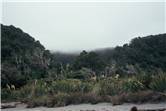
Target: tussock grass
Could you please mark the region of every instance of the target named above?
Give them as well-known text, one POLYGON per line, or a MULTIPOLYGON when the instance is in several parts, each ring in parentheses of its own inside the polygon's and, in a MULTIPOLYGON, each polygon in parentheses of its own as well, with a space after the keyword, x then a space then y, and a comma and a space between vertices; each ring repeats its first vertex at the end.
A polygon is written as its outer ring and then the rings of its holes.
POLYGON ((29 82, 28 84, 18 89, 8 89, 10 88, 3 89, 1 94, 2 100, 8 100, 23 101, 27 102, 28 106, 28 107, 32 107, 43 106, 50 107, 65 106, 71 104, 91 103, 94 104, 101 102, 110 102, 114 105, 121 104, 125 102, 131 102, 138 103, 149 102, 162 101, 166 100, 165 92, 166 88, 166 78, 165 74, 163 74, 159 75, 151 76, 152 79, 149 82, 147 78, 141 75, 134 76, 126 78, 118 78, 112 77, 101 79, 97 81, 88 81, 84 80, 72 79, 57 80, 46 82, 48 81, 42 80, 37 80, 29 82))

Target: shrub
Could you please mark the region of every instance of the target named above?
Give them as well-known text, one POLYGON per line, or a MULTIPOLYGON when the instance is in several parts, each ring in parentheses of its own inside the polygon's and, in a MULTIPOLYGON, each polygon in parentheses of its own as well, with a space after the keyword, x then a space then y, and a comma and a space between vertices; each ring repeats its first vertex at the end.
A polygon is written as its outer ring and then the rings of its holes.
POLYGON ((29 99, 27 103, 29 105, 26 107, 31 108, 39 106, 48 106, 48 107, 52 105, 53 107, 52 103, 53 104, 52 98, 48 97, 50 96, 44 95, 46 96, 35 97, 31 97, 33 98, 29 99))
POLYGON ((66 100, 66 105, 73 104, 88 103, 96 104, 97 103, 102 101, 102 98, 99 96, 95 94, 90 92, 91 93, 81 93, 78 92, 70 94, 66 100))
POLYGON ((19 99, 20 95, 20 91, 7 89, 2 89, 1 92, 1 99, 4 100, 9 101, 13 101, 14 100, 15 101, 19 99))
POLYGON ((89 80, 91 76, 92 72, 93 71, 87 68, 81 68, 80 70, 76 71, 73 72, 67 75, 68 78, 71 78, 83 80, 89 80))
POLYGON ((80 86, 81 90, 82 93, 86 93, 91 92, 94 86, 94 84, 93 83, 84 81, 85 82, 82 82, 80 86))
POLYGON ((81 81, 71 80, 59 80, 57 81, 53 81, 52 85, 51 86, 51 87, 55 93, 62 92, 67 92, 65 93, 74 92, 78 90, 78 89, 77 85, 78 87, 78 83, 79 85, 81 81))
POLYGON ((164 74, 160 74, 156 76, 154 76, 152 81, 149 86, 152 90, 156 91, 165 92, 166 90, 166 74, 162 73, 164 74))
POLYGON ((137 103, 153 102, 158 102, 165 101, 166 100, 166 96, 164 95, 162 95, 159 93, 148 90, 144 91, 140 91, 132 93, 134 92, 132 92, 123 94, 123 100, 124 102, 137 103))
POLYGON ((148 74, 143 72, 143 73, 137 75, 136 78, 136 79, 142 83, 146 88, 149 88, 149 84, 151 83, 152 79, 152 75, 148 74))
POLYGON ((81 93, 78 92, 69 94, 65 93, 60 93, 53 95, 50 96, 48 95, 43 96, 39 97, 35 97, 28 101, 28 107, 30 108, 40 106, 52 107, 56 106, 54 107, 65 106, 71 104, 89 103, 90 103, 94 104, 102 101, 102 98, 93 93, 81 93))
POLYGON ((95 83, 93 86, 93 88, 91 92, 94 93, 98 95, 100 95, 102 91, 101 90, 101 84, 99 83, 95 83))
POLYGON ((17 92, 19 92, 19 99, 25 99, 23 100, 35 98, 39 96, 47 95, 49 91, 49 87, 50 89, 49 85, 45 84, 47 83, 42 80, 37 80, 39 81, 34 82, 36 81, 31 81, 26 85, 22 87, 19 89, 17 89, 17 92))
POLYGON ((59 94, 51 95, 45 95, 38 97, 34 97, 30 99, 29 99, 27 103, 28 103, 28 108, 30 108, 40 106, 52 107, 57 106, 66 106, 68 102, 67 103, 69 96, 69 94, 65 93, 57 93, 59 94))
POLYGON ((2 89, 1 92, 1 98, 2 100, 6 100, 10 98, 11 98, 11 91, 8 89, 2 89))
MULTIPOLYGON (((44 95, 48 93, 48 89, 49 87, 45 81, 39 80, 39 82, 38 80, 34 86, 32 86, 32 94, 35 96, 40 96, 44 95)), ((32 85, 33 85, 33 84, 32 83, 32 85)))
MULTIPOLYGON (((102 98, 94 93, 83 93, 85 94, 81 94, 80 97, 82 103, 90 103, 95 104, 102 101, 102 98)), ((79 98, 79 95, 78 96, 79 98)))
POLYGON ((64 106, 68 105, 69 95, 70 94, 64 93, 59 93, 57 94, 53 97, 55 101, 54 102, 55 106, 64 106))
POLYGON ((99 82, 100 86, 99 93, 101 95, 114 95, 122 93, 121 92, 122 86, 121 88, 122 81, 117 79, 111 78, 110 79, 102 80, 99 82))
POLYGON ((82 93, 91 91, 92 87, 92 85, 90 83, 86 82, 82 82, 79 80, 71 79, 67 79, 69 80, 65 80, 55 81, 53 82, 51 88, 52 88, 54 92, 59 93, 57 92, 69 93, 78 92, 82 92, 82 93))
POLYGON ((137 92, 137 91, 145 89, 144 85, 140 82, 134 78, 130 78, 126 80, 125 80, 123 84, 123 90, 126 92, 137 92))

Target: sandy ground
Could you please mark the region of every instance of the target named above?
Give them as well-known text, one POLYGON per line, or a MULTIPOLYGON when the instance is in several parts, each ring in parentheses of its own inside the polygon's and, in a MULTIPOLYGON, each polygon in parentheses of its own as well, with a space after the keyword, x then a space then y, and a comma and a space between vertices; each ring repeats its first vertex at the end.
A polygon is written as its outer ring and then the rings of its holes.
POLYGON ((24 108, 27 106, 22 104, 17 105, 17 107, 15 108, 1 109, 1 111, 129 111, 133 106, 137 106, 138 109, 153 109, 166 108, 166 103, 150 104, 152 103, 142 104, 126 104, 113 106, 109 103, 101 103, 93 105, 91 104, 85 104, 75 105, 71 105, 63 107, 51 108, 42 107, 34 108, 24 108))

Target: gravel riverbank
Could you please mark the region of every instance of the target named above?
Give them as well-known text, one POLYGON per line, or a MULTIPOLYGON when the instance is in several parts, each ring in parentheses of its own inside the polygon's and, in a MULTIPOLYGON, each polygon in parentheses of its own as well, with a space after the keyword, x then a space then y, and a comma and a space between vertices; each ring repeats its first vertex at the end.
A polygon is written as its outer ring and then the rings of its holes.
POLYGON ((139 109, 159 109, 166 108, 166 103, 160 103, 154 104, 150 103, 142 104, 128 104, 126 103, 122 105, 119 105, 113 106, 109 103, 100 103, 98 104, 93 105, 91 104, 85 104, 75 105, 71 105, 63 107, 51 108, 42 107, 32 108, 26 108, 26 105, 24 104, 18 104, 16 108, 13 108, 1 109, 1 111, 128 111, 134 106, 135 106, 139 109))

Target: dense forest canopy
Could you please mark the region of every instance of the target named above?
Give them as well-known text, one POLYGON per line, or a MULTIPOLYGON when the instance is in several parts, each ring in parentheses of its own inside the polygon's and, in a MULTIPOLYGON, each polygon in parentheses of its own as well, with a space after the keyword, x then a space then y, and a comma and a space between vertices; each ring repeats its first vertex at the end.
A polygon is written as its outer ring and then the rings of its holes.
POLYGON ((26 33, 25 34, 22 30, 11 25, 12 26, 7 26, 1 25, 1 34, 2 32, 1 39, 1 52, 2 50, 1 61, 2 73, 1 78, 2 86, 4 86, 7 84, 14 84, 17 86, 19 86, 26 83, 27 80, 34 78, 41 78, 46 76, 46 71, 48 68, 50 60, 50 54, 48 50, 45 50, 44 46, 40 44, 40 42, 35 40, 35 39, 26 33))
POLYGON ((108 62, 109 61, 110 63, 113 62, 118 65, 120 66, 131 65, 137 65, 145 70, 151 70, 155 68, 157 69, 166 70, 166 34, 161 34, 157 35, 153 35, 145 37, 140 37, 132 39, 130 43, 128 44, 124 44, 122 47, 118 46, 111 50, 105 50, 105 53, 103 54, 99 52, 101 51, 97 52, 97 53, 108 62))
POLYGON ((140 37, 132 39, 131 42, 122 46, 118 46, 114 48, 110 48, 88 52, 84 50, 79 54, 52 53, 48 50, 45 49, 43 45, 28 34, 24 32, 20 29, 13 26, 9 26, 1 25, 1 52, 2 50, 1 63, 2 70, 1 79, 2 87, 6 87, 7 84, 13 84, 18 87, 22 86, 29 80, 44 78, 57 79, 68 78, 72 78, 87 79, 92 76, 96 75, 99 76, 103 76, 107 77, 115 74, 126 75, 137 74, 141 71, 146 72, 156 73, 158 71, 166 71, 166 34, 151 35, 146 37, 140 37))

